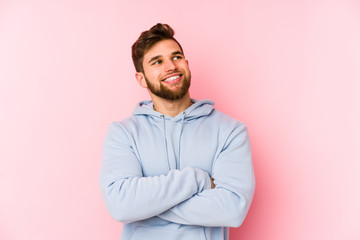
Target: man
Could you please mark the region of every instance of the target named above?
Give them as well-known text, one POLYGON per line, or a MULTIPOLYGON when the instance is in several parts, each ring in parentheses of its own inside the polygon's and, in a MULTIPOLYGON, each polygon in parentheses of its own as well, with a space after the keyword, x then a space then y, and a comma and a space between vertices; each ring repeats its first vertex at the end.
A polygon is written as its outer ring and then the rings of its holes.
POLYGON ((144 101, 138 104, 132 116, 119 122, 112 123, 105 138, 100 179, 101 190, 107 207, 113 218, 124 223, 121 240, 164 239, 168 240, 183 239, 189 240, 196 239, 219 240, 228 239, 228 227, 239 227, 243 221, 251 203, 255 185, 248 133, 245 125, 214 109, 214 102, 207 100, 198 101, 190 98, 189 90, 191 74, 181 46, 173 37, 174 31, 167 24, 157 24, 147 31, 143 32, 132 47, 132 56, 136 71, 135 77, 140 85, 148 90, 152 101, 144 101))

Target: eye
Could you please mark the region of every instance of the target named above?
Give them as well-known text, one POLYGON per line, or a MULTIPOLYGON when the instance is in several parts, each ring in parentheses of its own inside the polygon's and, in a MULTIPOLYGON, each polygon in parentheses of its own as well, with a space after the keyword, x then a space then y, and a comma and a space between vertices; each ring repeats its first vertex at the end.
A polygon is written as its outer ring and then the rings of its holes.
POLYGON ((154 62, 153 61, 152 65, 157 65, 162 63, 162 61, 160 60, 158 60, 154 62))
POLYGON ((174 60, 182 59, 182 56, 174 56, 173 59, 174 60))

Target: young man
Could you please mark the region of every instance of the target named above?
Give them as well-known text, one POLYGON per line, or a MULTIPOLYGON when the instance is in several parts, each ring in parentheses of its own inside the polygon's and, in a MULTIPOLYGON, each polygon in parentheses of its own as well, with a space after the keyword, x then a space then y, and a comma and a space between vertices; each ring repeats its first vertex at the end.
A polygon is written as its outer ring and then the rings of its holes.
POLYGON ((143 32, 132 47, 132 56, 136 71, 135 75, 139 84, 148 90, 152 101, 144 101, 139 103, 131 117, 111 124, 105 139, 100 178, 100 185, 106 205, 113 218, 124 223, 121 240, 156 239, 177 240, 184 239, 223 240, 228 238, 229 232, 228 227, 239 227, 243 221, 252 201, 255 184, 248 133, 244 124, 214 109, 214 102, 207 100, 198 101, 190 98, 189 90, 191 74, 181 46, 175 39, 173 30, 167 24, 157 24, 147 31, 143 32))

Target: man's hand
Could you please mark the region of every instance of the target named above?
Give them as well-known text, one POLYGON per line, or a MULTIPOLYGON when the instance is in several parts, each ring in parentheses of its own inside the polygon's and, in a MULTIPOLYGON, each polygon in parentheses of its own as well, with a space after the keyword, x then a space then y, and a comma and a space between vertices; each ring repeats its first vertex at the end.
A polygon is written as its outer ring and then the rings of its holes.
POLYGON ((215 187, 215 185, 213 181, 214 181, 214 179, 210 177, 211 183, 211 189, 214 189, 215 187))

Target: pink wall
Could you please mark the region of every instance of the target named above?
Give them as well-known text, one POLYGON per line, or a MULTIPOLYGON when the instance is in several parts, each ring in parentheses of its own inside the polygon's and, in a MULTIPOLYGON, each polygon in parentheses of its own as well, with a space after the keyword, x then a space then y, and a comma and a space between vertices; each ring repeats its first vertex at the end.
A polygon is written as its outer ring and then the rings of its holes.
POLYGON ((254 200, 245 223, 238 229, 231 229, 231 239, 254 240, 264 239, 291 240, 302 239, 317 240, 360 239, 359 221, 360 217, 360 127, 360 4, 354 0, 269 1, 259 0, 225 1, 133 1, 50 1, 46 0, 20 1, 2 0, 0 6, 0 240, 120 239, 121 224, 111 219, 102 202, 98 185, 98 175, 103 137, 109 123, 130 115, 136 102, 147 97, 147 92, 136 84, 129 48, 141 32, 159 21, 173 26, 189 60, 193 76, 192 97, 214 99, 217 108, 248 124, 251 136, 257 184, 254 200))

